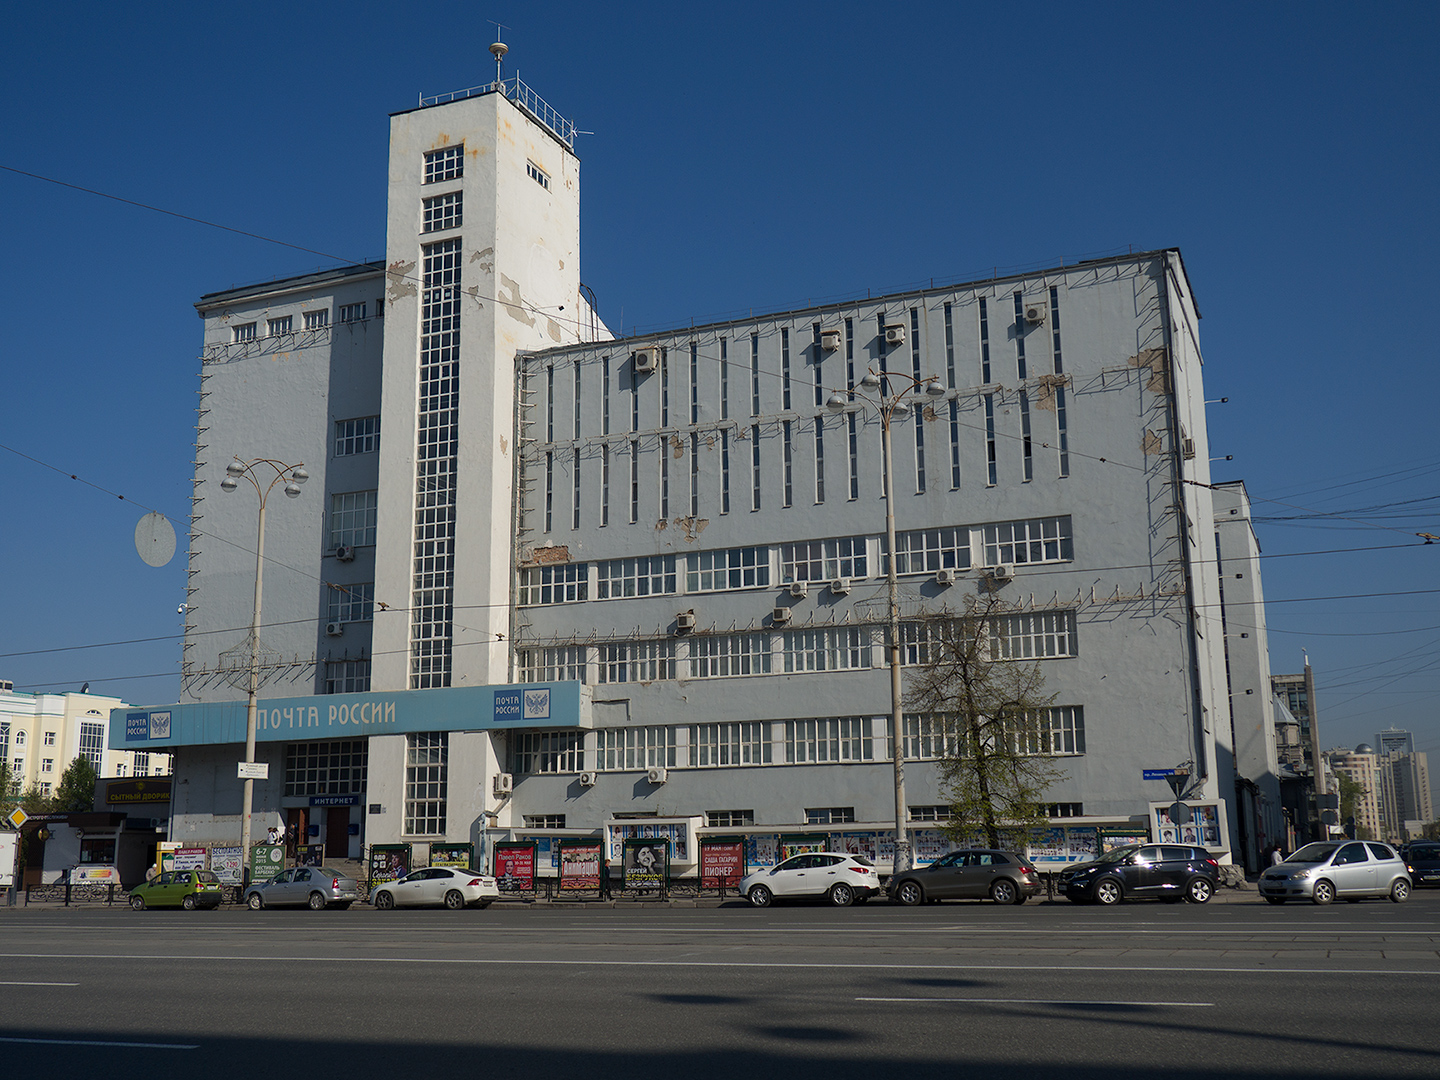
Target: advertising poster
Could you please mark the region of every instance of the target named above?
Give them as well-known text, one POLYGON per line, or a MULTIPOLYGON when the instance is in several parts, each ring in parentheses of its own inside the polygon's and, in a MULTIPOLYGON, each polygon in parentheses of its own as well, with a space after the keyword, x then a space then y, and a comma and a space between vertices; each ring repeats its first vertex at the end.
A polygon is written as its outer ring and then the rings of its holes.
POLYGON ((310 844, 298 845, 296 851, 296 860, 298 866, 318 867, 323 865, 324 857, 324 843, 314 843, 310 844))
POLYGON ((157 852, 158 868, 161 872, 174 870, 174 851, 181 846, 178 842, 163 841, 159 843, 157 852))
POLYGON ((710 840, 701 840, 700 849, 701 888, 735 887, 745 873, 745 840, 710 840))
POLYGON ((916 864, 923 865, 928 864, 943 856, 953 846, 942 830, 924 829, 922 830, 913 830, 910 835, 913 855, 916 864))
POLYGON ((69 881, 74 886, 108 886, 121 884, 118 870, 114 865, 91 864, 76 866, 69 871, 69 881))
POLYGON ((1100 845, 1104 853, 1119 847, 1143 844, 1149 842, 1149 833, 1146 828, 1138 827, 1107 827, 1099 830, 1100 845))
POLYGON ((411 850, 409 844, 395 844, 391 845, 373 845, 370 850, 369 867, 370 885, 372 889, 377 885, 396 880, 408 873, 411 868, 411 850))
POLYGON ((746 863, 751 868, 758 869, 771 867, 777 864, 779 860, 778 836, 774 834, 753 834, 746 837, 746 863))
POLYGON ((599 839, 591 840, 562 840, 559 845, 559 890, 564 891, 599 891, 601 886, 601 872, 603 845, 599 839))
POLYGON ((1168 805, 1151 804, 1158 842, 1165 843, 1190 844, 1213 848, 1224 847, 1219 810, 1215 803, 1191 803, 1187 801, 1186 805, 1191 810, 1192 820, 1183 824, 1172 821, 1168 805))
POLYGON ((435 844, 431 843, 429 865, 440 867, 448 867, 468 870, 472 868, 473 852, 473 844, 468 843, 448 844, 435 844))
POLYGON ((208 852, 204 847, 183 847, 175 849, 172 869, 178 870, 201 870, 208 869, 208 852))
POLYGON ((284 869, 284 846, 263 843, 252 845, 250 861, 250 878, 251 882, 267 880, 284 869))
POLYGON ((669 882, 669 860, 670 842, 663 838, 650 839, 632 839, 625 842, 622 859, 622 887, 627 890, 658 890, 666 888, 669 882))
POLYGON ((243 853, 240 845, 212 847, 210 851, 210 868, 223 885, 242 885, 243 853))
POLYGON ((1075 826, 1066 828, 1067 853, 1071 862, 1086 862, 1097 858, 1100 853, 1098 831, 1094 826, 1075 826))
POLYGON ((659 840, 663 838, 670 843, 670 858, 676 862, 689 862, 688 829, 686 822, 651 822, 642 824, 620 824, 609 826, 611 858, 616 861, 623 860, 624 846, 631 839, 659 840))
POLYGON ((781 861, 788 859, 798 854, 827 851, 829 838, 827 834, 809 834, 781 836, 781 861))
POLYGON ((878 857, 878 843, 877 834, 873 832, 859 832, 855 833, 839 834, 832 836, 832 850, 839 851, 852 855, 862 856, 874 863, 878 857))
POLYGON ((494 850, 494 875, 500 891, 532 891, 535 887, 536 847, 534 843, 501 842, 496 844, 494 850))

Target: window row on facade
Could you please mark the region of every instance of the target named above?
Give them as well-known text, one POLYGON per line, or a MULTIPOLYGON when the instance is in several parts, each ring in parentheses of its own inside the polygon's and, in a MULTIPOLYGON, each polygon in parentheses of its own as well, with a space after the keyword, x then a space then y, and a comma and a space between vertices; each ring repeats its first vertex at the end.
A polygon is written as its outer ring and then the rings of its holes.
MULTIPOLYGON (((331 313, 328 307, 300 311, 301 323, 299 329, 305 331, 317 331, 327 329, 331 324, 331 313)), ((288 314, 265 319, 263 336, 273 338, 297 333, 294 315, 288 314)), ((341 324, 358 323, 366 320, 371 309, 369 301, 338 305, 336 321, 341 324)), ((231 343, 256 342, 261 337, 259 321, 251 321, 231 325, 231 343)), ((376 317, 383 317, 383 299, 377 299, 372 303, 376 317)))

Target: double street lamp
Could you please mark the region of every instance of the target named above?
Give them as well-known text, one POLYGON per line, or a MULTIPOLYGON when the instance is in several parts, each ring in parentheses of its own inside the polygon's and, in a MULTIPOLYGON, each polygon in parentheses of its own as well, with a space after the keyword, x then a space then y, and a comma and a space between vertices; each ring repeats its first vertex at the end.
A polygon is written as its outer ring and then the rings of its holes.
MULTIPOLYGON (((907 811, 904 784, 903 692, 901 666, 901 643, 895 532, 893 466, 891 429, 893 420, 906 418, 913 407, 919 407, 920 394, 933 399, 943 397, 946 391, 935 376, 921 379, 900 373, 886 373, 883 380, 873 371, 869 371, 858 383, 866 392, 854 392, 875 408, 882 423, 882 431, 887 550, 888 637, 893 743, 893 774, 895 809, 895 838, 892 874, 910 869, 912 862, 907 830, 907 811), (898 393, 888 393, 892 379, 903 386, 898 393)), ((836 414, 846 411, 852 403, 847 395, 837 392, 827 400, 827 409, 836 414)))
MULTIPOLYGON (((273 459, 255 459, 245 462, 237 457, 226 467, 226 476, 219 486, 227 494, 235 491, 241 478, 248 480, 254 487, 259 498, 253 611, 249 640, 246 752, 245 763, 254 765, 257 728, 257 696, 259 684, 259 629, 261 622, 266 504, 270 492, 283 481, 283 493, 290 498, 297 498, 309 476, 302 463, 292 466, 273 459)), ((247 775, 244 780, 241 844, 244 875, 248 879, 249 854, 252 836, 253 776, 247 775)))

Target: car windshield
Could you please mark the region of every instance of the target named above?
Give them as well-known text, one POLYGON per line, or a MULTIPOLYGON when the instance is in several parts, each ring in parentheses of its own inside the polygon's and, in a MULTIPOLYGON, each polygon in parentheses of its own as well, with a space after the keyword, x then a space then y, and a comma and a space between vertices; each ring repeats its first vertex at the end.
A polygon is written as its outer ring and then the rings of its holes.
POLYGON ((1105 864, 1113 864, 1122 862, 1136 851, 1137 849, 1133 847, 1121 847, 1110 850, 1095 861, 1105 864))
POLYGON ((1440 858, 1440 845, 1411 845, 1408 851, 1409 857, 1420 859, 1433 859, 1440 858))
POLYGON ((1319 842, 1306 845, 1289 856, 1283 861, 1291 863, 1305 863, 1311 864, 1326 862, 1340 845, 1336 843, 1319 842))
POLYGON ((868 858, 862 855, 852 855, 851 859, 856 863, 863 866, 870 867, 874 865, 868 858))

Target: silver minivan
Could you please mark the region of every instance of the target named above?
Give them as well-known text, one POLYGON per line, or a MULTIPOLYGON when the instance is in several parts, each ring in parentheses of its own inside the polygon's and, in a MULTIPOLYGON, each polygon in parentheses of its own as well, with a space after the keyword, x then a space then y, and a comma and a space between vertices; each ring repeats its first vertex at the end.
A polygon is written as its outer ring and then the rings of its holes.
POLYGON ((1282 904, 1288 900, 1310 899, 1316 904, 1327 904, 1338 898, 1352 902, 1368 897, 1389 899, 1398 903, 1408 899, 1412 885, 1406 866, 1397 853, 1386 844, 1368 841, 1325 841, 1308 844, 1262 874, 1258 886, 1260 894, 1271 904, 1282 904))

